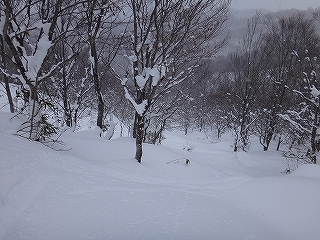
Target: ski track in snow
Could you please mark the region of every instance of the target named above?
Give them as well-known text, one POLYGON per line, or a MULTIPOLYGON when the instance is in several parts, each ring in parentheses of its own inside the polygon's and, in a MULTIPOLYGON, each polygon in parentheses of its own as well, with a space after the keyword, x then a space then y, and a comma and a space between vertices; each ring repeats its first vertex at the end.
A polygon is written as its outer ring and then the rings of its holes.
POLYGON ((184 136, 177 133, 167 133, 167 137, 162 146, 144 145, 142 164, 136 163, 134 159, 134 141, 125 138, 107 141, 96 136, 91 131, 74 134, 68 133, 62 138, 72 150, 57 152, 38 144, 12 135, 9 124, 5 117, 0 120, 0 240, 24 239, 36 240, 123 239, 223 239, 234 240, 249 239, 268 240, 299 239, 303 236, 310 240, 317 240, 320 235, 320 228, 316 226, 320 221, 319 194, 313 192, 320 180, 306 178, 308 173, 318 177, 319 169, 305 169, 292 176, 284 176, 280 173, 285 167, 277 153, 272 153, 263 157, 264 152, 254 151, 250 153, 234 153, 228 143, 224 142, 211 143, 206 139, 194 136, 184 136), (313 205, 313 210, 303 215, 301 209, 297 211, 301 219, 293 217, 296 206, 302 208, 313 205), (295 189, 299 189, 299 194, 311 194, 310 199, 297 200, 295 189), (282 212, 284 202, 291 207, 293 212, 282 212), (186 151, 184 146, 193 146, 192 151, 186 151), (190 159, 190 165, 185 166, 185 159, 190 159), (306 231, 299 231, 296 226, 302 226, 306 231), (313 224, 303 224, 310 218, 313 224), (281 192, 287 193, 282 197, 281 192))
POLYGON ((171 234, 171 239, 175 239, 177 238, 176 233, 177 235, 178 230, 183 224, 184 214, 186 210, 188 199, 188 192, 186 192, 185 195, 184 200, 182 206, 179 207, 177 213, 176 212, 175 222, 174 220, 173 225, 175 226, 172 236, 171 234))

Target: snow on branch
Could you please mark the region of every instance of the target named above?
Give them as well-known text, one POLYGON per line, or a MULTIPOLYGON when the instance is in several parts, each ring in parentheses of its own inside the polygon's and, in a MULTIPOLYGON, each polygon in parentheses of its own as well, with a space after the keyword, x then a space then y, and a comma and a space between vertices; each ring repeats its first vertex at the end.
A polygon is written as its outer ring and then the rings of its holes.
POLYGON ((125 94, 126 99, 128 99, 134 107, 137 113, 141 116, 145 113, 146 107, 148 103, 148 101, 147 100, 143 100, 142 103, 138 104, 131 96, 129 93, 127 88, 125 87, 124 86, 125 94))
POLYGON ((319 101, 316 101, 316 98, 317 100, 320 94, 320 93, 319 89, 318 91, 315 87, 310 89, 311 93, 310 93, 313 97, 310 98, 306 96, 302 92, 297 90, 293 90, 293 92, 299 95, 303 99, 307 102, 315 106, 316 107, 318 107, 319 101))
MULTIPOLYGON (((284 120, 288 122, 297 130, 302 133, 307 132, 307 133, 311 133, 310 130, 305 127, 304 127, 296 121, 291 118, 288 114, 278 114, 278 116, 282 118, 284 120)), ((298 113, 296 113, 296 115, 297 115, 299 119, 300 117, 298 113)))
POLYGON ((39 38, 35 46, 35 48, 33 54, 31 55, 24 54, 24 58, 26 59, 27 66, 26 64, 26 74, 28 78, 33 79, 37 78, 37 77, 47 55, 49 50, 53 45, 48 36, 49 33, 50 23, 38 23, 36 27, 40 29, 39 38))
POLYGON ((166 72, 166 66, 162 64, 160 66, 158 65, 153 66, 152 68, 146 67, 143 69, 142 73, 136 76, 135 78, 136 82, 140 89, 143 89, 151 76, 152 78, 152 87, 153 87, 157 86, 160 79, 164 77, 166 72))

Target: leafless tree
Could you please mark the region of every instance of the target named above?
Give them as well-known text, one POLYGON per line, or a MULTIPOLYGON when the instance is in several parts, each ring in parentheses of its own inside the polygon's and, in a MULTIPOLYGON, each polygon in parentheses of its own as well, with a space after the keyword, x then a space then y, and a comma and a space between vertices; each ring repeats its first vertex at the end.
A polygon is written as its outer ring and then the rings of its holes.
POLYGON ((86 30, 87 41, 90 49, 90 60, 94 85, 97 96, 98 109, 97 122, 97 126, 103 129, 104 121, 103 123, 105 108, 105 102, 102 91, 102 86, 103 76, 107 76, 105 74, 101 74, 101 72, 106 72, 110 71, 110 67, 113 60, 117 55, 119 49, 122 43, 122 36, 115 33, 115 28, 121 24, 125 25, 121 9, 122 9, 121 1, 98 0, 90 1, 84 1, 84 26, 86 30))
POLYGON ((41 113, 41 105, 39 99, 38 89, 41 84, 50 78, 61 65, 61 62, 56 62, 52 54, 57 43, 69 33, 69 28, 64 32, 57 33, 57 28, 59 21, 64 14, 70 14, 70 9, 76 9, 76 1, 70 1, 66 2, 61 0, 46 0, 42 1, 20 0, 3 0, 4 10, 4 17, 1 32, 13 56, 13 60, 18 71, 10 74, 18 79, 29 92, 29 104, 30 108, 29 115, 30 120, 28 129, 29 139, 37 140, 41 140, 40 132, 42 132, 40 121, 47 119, 41 113))
POLYGON ((265 36, 266 53, 264 58, 266 61, 266 69, 268 76, 268 88, 265 95, 263 107, 265 109, 262 120, 263 128, 261 134, 260 141, 263 146, 265 152, 268 150, 270 143, 274 135, 277 131, 279 120, 279 114, 281 114, 287 109, 294 104, 295 97, 292 94, 288 89, 292 88, 296 89, 297 78, 300 74, 296 70, 300 60, 296 56, 296 54, 303 54, 308 49, 314 52, 317 44, 316 32, 311 19, 306 18, 303 14, 299 13, 286 18, 283 17, 275 20, 270 16, 267 18, 266 25, 267 32, 265 36))
POLYGON ((249 131, 253 124, 258 118, 259 114, 256 110, 256 100, 259 95, 259 91, 264 73, 263 69, 264 61, 263 56, 264 50, 261 44, 262 36, 262 31, 259 25, 261 22, 261 15, 258 14, 248 21, 248 26, 246 35, 242 41, 238 50, 233 57, 233 67, 234 89, 229 96, 233 109, 232 113, 233 119, 233 127, 235 139, 234 144, 234 151, 236 151, 240 148, 247 150, 250 144, 249 139, 249 131))
POLYGON ((229 0, 208 1, 178 0, 173 1, 147 0, 129 1, 129 3, 132 14, 132 27, 131 38, 132 42, 128 54, 132 67, 132 72, 128 72, 127 76, 122 78, 122 83, 124 87, 126 96, 133 105, 136 111, 135 117, 136 159, 140 164, 142 155, 142 147, 145 131, 145 118, 147 113, 151 107, 159 97, 167 93, 172 88, 186 79, 197 63, 201 58, 208 57, 215 52, 225 43, 225 39, 220 38, 225 26, 225 22, 228 17, 229 0))

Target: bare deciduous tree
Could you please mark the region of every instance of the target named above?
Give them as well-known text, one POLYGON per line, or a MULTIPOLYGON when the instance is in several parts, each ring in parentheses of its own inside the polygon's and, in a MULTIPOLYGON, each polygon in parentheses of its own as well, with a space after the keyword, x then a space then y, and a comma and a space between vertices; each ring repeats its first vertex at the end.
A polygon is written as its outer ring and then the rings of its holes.
POLYGON ((38 91, 39 85, 52 76, 57 69, 61 66, 61 62, 56 62, 52 56, 53 51, 56 45, 62 37, 65 37, 69 29, 65 32, 57 34, 57 24, 67 8, 69 14, 70 8, 75 8, 76 4, 74 1, 67 2, 60 0, 52 1, 48 0, 40 1, 35 1, 25 0, 21 1, 9 0, 3 0, 4 10, 4 15, 2 33, 5 40, 13 56, 13 60, 17 68, 17 72, 13 73, 14 77, 18 78, 20 81, 29 92, 29 103, 30 109, 29 116, 28 139, 41 140, 39 134, 41 131, 40 121, 47 119, 41 115, 41 105, 39 99, 38 91))
POLYGON ((225 39, 219 39, 224 28, 224 24, 228 17, 228 8, 230 4, 229 0, 209 1, 198 1, 188 0, 162 1, 156 0, 152 1, 144 0, 133 1, 130 1, 130 9, 132 12, 132 32, 131 34, 132 44, 130 48, 129 58, 132 65, 132 74, 122 78, 122 83, 125 89, 126 96, 135 108, 136 112, 135 119, 136 159, 140 164, 142 155, 142 147, 145 131, 145 118, 146 114, 157 98, 168 92, 173 87, 186 79, 200 58, 209 56, 225 43, 225 39))
POLYGON ((265 95, 265 100, 263 106, 265 110, 263 120, 263 129, 261 133, 261 142, 266 152, 268 149, 271 141, 277 130, 277 126, 279 122, 279 114, 282 114, 289 106, 293 104, 294 98, 288 90, 288 88, 296 88, 298 74, 296 70, 300 60, 295 56, 294 52, 298 54, 304 53, 306 49, 315 47, 316 38, 315 34, 315 30, 311 19, 307 19, 303 14, 297 14, 286 18, 282 18, 274 20, 269 16, 266 23, 267 31, 264 41, 266 46, 265 50, 266 68, 268 75, 268 90, 265 95))
POLYGON ((234 146, 234 151, 236 151, 240 148, 247 150, 250 144, 249 139, 249 131, 253 124, 257 119, 259 115, 256 110, 256 100, 259 94, 259 90, 264 73, 263 68, 264 61, 263 56, 264 51, 261 44, 262 34, 260 26, 259 28, 261 14, 258 14, 248 21, 248 25, 247 32, 237 52, 233 57, 234 75, 235 81, 234 90, 230 95, 230 99, 233 106, 233 128, 235 137, 234 146))

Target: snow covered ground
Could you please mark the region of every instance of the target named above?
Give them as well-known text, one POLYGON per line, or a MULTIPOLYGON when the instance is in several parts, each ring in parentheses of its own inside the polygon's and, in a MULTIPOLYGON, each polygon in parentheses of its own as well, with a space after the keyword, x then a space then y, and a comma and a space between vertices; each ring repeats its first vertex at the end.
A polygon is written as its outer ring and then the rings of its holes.
POLYGON ((198 132, 185 136, 181 133, 167 132, 165 141, 162 146, 144 145, 144 153, 141 166, 134 159, 135 144, 131 138, 120 138, 110 141, 98 137, 95 131, 90 130, 76 133, 70 132, 65 133, 62 139, 71 150, 65 151, 55 151, 40 144, 12 135, 21 121, 10 114, 1 112, 0 117, 0 240, 29 240, 130 239, 144 240, 153 239, 212 239, 239 240, 243 239, 274 240, 316 240, 320 239, 320 165, 304 165, 290 175, 281 173, 286 167, 284 160, 277 152, 262 152, 259 145, 254 145, 249 153, 234 153, 228 139, 214 143, 198 132), (191 160, 189 165, 185 165, 185 159, 191 160))

